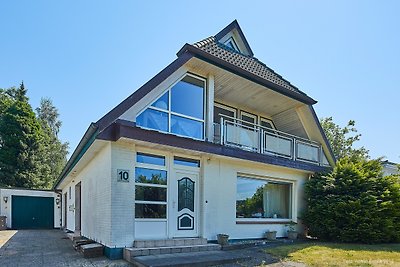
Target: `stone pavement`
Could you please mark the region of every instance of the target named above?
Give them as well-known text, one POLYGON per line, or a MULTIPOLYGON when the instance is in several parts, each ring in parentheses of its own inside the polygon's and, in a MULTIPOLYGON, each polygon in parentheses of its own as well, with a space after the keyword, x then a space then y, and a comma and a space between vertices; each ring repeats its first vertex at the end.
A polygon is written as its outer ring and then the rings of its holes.
MULTIPOLYGON (((0 249, 0 267, 19 267, 30 266, 28 267, 41 266, 55 267, 62 266, 80 266, 84 267, 88 266, 93 267, 120 267, 131 266, 126 261, 120 260, 112 261, 104 257, 90 259, 86 259, 79 253, 73 249, 71 240, 65 238, 65 234, 60 230, 18 230, 0 249)), ((11 233, 8 231, 0 231, 0 240, 5 240, 11 233)))

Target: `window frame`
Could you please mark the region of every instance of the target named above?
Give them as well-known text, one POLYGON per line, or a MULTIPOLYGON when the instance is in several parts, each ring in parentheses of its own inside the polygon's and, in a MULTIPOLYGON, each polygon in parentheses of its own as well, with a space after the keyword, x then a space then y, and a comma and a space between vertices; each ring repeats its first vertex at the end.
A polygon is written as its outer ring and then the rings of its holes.
MULTIPOLYGON (((238 109, 218 102, 214 102, 214 107, 212 108, 216 107, 227 110, 228 111, 233 112, 234 114, 233 120, 234 119, 238 118, 237 117, 238 111, 238 109)), ((214 123, 218 123, 219 125, 220 121, 216 122, 212 122, 214 123)), ((213 117, 212 119, 214 119, 213 117)))
POLYGON ((252 175, 241 173, 237 173, 236 180, 236 185, 235 208, 235 216, 236 224, 280 224, 280 223, 284 224, 290 222, 297 222, 296 217, 297 216, 295 198, 296 200, 297 183, 296 181, 277 178, 260 176, 256 175, 252 175), (253 180, 263 181, 266 183, 270 182, 280 184, 287 184, 290 186, 289 189, 289 218, 236 218, 237 192, 237 182, 239 178, 253 180))
POLYGON ((155 222, 166 222, 168 219, 168 208, 169 194, 168 190, 169 182, 170 177, 168 169, 168 155, 161 153, 154 152, 145 150, 135 150, 135 156, 134 173, 135 175, 133 180, 134 186, 133 190, 135 210, 133 216, 134 214, 134 220, 140 222, 148 221, 155 222), (136 168, 144 168, 149 169, 166 171, 167 183, 164 185, 158 184, 140 183, 136 182, 136 168), (136 200, 136 186, 149 187, 166 188, 166 201, 154 201, 136 200), (136 218, 136 204, 148 204, 165 205, 166 209, 166 218, 136 218), (146 163, 137 162, 137 153, 157 156, 161 156, 165 158, 165 162, 164 166, 146 163))
POLYGON ((263 127, 265 127, 261 125, 262 121, 270 123, 271 127, 272 126, 271 130, 276 130, 276 127, 272 119, 267 118, 262 116, 260 116, 259 125, 263 127))
POLYGON ((231 43, 233 47, 232 49, 240 53, 241 53, 240 49, 239 49, 237 44, 233 37, 232 36, 228 38, 224 43, 224 45, 228 46, 229 48, 228 43, 231 43))
POLYGON ((144 129, 151 130, 174 135, 191 139, 204 141, 206 138, 206 131, 207 109, 207 99, 208 91, 207 80, 206 78, 190 72, 186 72, 185 74, 181 76, 174 82, 164 90, 147 106, 138 112, 135 118, 135 123, 139 116, 149 108, 157 111, 166 113, 168 116, 168 130, 167 132, 160 130, 138 125, 136 122, 136 126, 144 129), (172 88, 187 76, 189 76, 196 79, 200 80, 204 83, 203 92, 203 119, 201 119, 172 111, 171 92, 172 88), (199 122, 203 124, 202 138, 197 138, 178 134, 171 132, 171 119, 172 115, 173 115, 191 120, 199 122), (168 93, 168 111, 154 106, 151 106, 161 97, 166 93, 168 93))

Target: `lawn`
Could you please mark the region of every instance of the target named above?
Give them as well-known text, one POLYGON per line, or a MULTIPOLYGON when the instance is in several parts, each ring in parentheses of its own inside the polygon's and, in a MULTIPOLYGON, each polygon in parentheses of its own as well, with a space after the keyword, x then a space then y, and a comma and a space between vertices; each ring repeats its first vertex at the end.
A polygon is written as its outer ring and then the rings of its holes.
POLYGON ((280 258, 285 261, 285 260, 304 263, 309 266, 327 266, 325 267, 360 266, 364 267, 371 266, 388 266, 392 267, 396 266, 400 266, 400 244, 361 245, 357 244, 327 243, 316 242, 311 243, 305 243, 281 246, 275 248, 267 249, 266 252, 280 258))

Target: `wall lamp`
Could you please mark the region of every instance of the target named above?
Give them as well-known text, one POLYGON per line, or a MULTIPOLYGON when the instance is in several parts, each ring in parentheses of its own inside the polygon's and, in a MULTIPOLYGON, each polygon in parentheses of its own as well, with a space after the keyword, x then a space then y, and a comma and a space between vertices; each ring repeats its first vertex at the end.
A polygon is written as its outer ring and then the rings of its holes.
POLYGON ((3 200, 6 204, 8 201, 8 196, 4 196, 3 199, 3 200))

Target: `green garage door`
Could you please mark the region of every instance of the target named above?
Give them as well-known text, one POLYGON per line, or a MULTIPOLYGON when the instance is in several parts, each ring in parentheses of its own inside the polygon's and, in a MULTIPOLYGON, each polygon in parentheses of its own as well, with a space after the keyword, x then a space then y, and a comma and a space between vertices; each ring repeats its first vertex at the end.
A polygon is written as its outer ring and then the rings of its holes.
POLYGON ((43 197, 21 196, 12 196, 12 201, 11 205, 12 211, 12 229, 50 229, 54 228, 54 197, 43 197))

